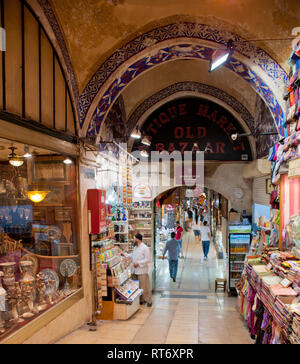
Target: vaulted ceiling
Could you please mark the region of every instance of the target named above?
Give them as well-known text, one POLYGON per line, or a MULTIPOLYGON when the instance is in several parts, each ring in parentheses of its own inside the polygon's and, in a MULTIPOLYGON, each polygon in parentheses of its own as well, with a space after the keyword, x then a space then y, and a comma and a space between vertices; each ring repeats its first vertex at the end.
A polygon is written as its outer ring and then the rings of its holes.
MULTIPOLYGON (((118 118, 119 122, 133 120, 140 110, 163 95, 176 85, 185 88, 193 87, 193 83, 207 89, 207 94, 216 94, 215 101, 226 105, 233 111, 238 108, 241 112, 240 119, 245 121, 244 115, 250 115, 254 124, 247 129, 254 130, 260 123, 259 130, 267 131, 276 128, 282 132, 285 107, 282 96, 289 68, 287 61, 292 49, 292 40, 285 39, 298 34, 293 33, 300 24, 300 7, 299 0, 183 0, 26 0, 41 6, 55 35, 55 41, 61 49, 72 88, 82 135, 93 139, 104 131, 105 121, 113 124, 122 104, 122 118, 118 118), (232 62, 213 73, 208 73, 208 60, 213 49, 222 47, 229 38, 234 38, 237 48, 232 62), (270 40, 270 38, 282 38, 285 40, 270 40), (231 104, 240 105, 235 109, 231 104), (172 55, 168 59, 165 54, 172 55)), ((261 150, 258 155, 265 152, 261 150)))
MULTIPOLYGON (((203 0, 199 1, 191 0, 116 0, 117 6, 113 5, 114 0, 50 0, 58 19, 64 34, 80 89, 81 92, 99 66, 116 50, 138 35, 158 26, 171 23, 173 18, 191 21, 203 24, 208 24, 231 31, 247 39, 283 38, 291 36, 292 29, 300 25, 299 0, 203 0)), ((290 41, 264 41, 257 44, 266 51, 284 68, 291 49, 290 41)))

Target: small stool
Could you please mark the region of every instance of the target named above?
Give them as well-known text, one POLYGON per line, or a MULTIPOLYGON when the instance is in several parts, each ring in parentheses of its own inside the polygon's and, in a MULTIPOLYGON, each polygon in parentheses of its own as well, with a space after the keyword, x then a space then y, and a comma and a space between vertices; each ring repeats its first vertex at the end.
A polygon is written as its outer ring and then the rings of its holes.
POLYGON ((224 291, 225 293, 226 291, 227 281, 226 279, 218 278, 215 280, 215 291, 216 293, 218 288, 222 288, 224 291))

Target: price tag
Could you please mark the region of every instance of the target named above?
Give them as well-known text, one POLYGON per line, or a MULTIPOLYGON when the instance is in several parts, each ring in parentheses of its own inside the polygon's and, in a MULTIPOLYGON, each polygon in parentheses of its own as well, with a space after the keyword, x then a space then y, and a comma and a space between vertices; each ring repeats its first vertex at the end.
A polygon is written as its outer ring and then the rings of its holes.
POLYGON ((266 267, 266 269, 269 273, 273 267, 271 263, 269 263, 266 267))
POLYGON ((288 288, 291 284, 292 286, 292 282, 286 278, 283 280, 282 279, 281 285, 286 288, 288 288))

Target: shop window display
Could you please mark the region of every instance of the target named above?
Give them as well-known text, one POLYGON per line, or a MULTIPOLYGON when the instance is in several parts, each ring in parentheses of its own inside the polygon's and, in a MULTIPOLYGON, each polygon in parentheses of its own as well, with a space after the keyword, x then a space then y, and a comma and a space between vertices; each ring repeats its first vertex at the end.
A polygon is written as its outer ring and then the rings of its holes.
POLYGON ((81 287, 79 250, 78 252, 76 166, 75 160, 66 164, 66 157, 45 150, 29 148, 32 153, 32 157, 24 158, 24 149, 28 150, 28 146, 15 143, 12 151, 11 142, 0 141, 0 341, 4 339, 52 307, 77 291, 81 287))

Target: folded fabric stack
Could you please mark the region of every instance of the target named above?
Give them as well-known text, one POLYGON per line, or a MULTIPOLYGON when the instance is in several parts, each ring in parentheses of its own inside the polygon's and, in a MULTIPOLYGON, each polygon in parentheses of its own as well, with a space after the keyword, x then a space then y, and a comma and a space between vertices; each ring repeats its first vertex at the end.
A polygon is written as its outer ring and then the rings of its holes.
POLYGON ((293 322, 292 324, 290 338, 290 342, 293 344, 300 344, 300 304, 299 302, 296 304, 292 304, 290 307, 291 312, 293 315, 293 322))
POLYGON ((262 258, 259 257, 259 258, 248 259, 248 264, 250 264, 252 266, 258 265, 262 265, 262 258))
POLYGON ((253 272, 252 277, 255 273, 255 285, 254 287, 256 291, 259 295, 261 295, 262 285, 262 280, 264 277, 271 276, 272 274, 272 272, 268 271, 266 266, 264 265, 258 265, 253 267, 253 272))
POLYGON ((284 336, 288 339, 293 318, 293 316, 290 310, 290 305, 294 302, 296 301, 295 296, 278 296, 275 301, 273 317, 280 326, 283 332, 284 336))
POLYGON ((274 309, 275 299, 271 294, 270 287, 273 285, 278 284, 281 282, 281 278, 277 276, 272 274, 273 275, 263 277, 262 280, 261 295, 261 299, 265 306, 268 310, 271 315, 273 315, 274 309))
POLYGON ((271 295, 275 298, 278 296, 292 296, 296 297, 297 295, 297 293, 291 288, 290 287, 286 288, 284 287, 280 284, 273 284, 275 285, 271 285, 270 288, 271 295))
POLYGON ((246 267, 246 274, 248 282, 253 288, 256 286, 256 280, 257 276, 254 270, 253 271, 253 267, 249 264, 247 264, 246 267))
POLYGON ((287 274, 287 278, 292 282, 293 282, 293 286, 295 286, 300 287, 300 262, 298 261, 290 261, 286 262, 290 265, 290 268, 287 274))

